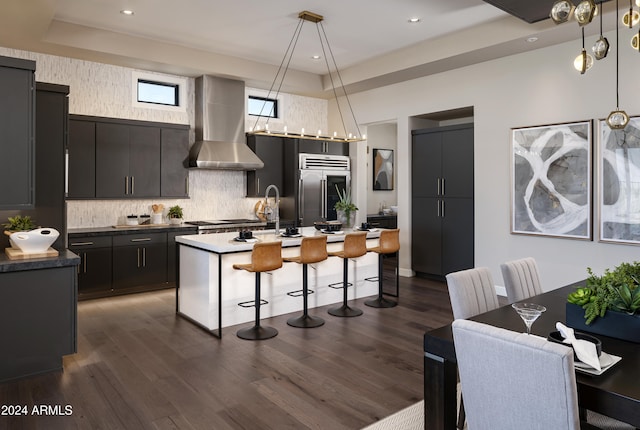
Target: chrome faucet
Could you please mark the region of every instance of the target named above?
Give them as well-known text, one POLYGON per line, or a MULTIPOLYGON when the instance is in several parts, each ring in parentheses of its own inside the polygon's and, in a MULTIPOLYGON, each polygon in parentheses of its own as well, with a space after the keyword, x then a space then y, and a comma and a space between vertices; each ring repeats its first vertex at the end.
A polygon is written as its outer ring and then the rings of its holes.
POLYGON ((268 197, 270 190, 273 189, 275 190, 275 233, 277 237, 280 233, 279 228, 279 202, 280 198, 279 195, 279 191, 276 185, 271 184, 266 188, 265 195, 265 206, 271 209, 271 213, 273 217, 273 209, 269 206, 268 197))

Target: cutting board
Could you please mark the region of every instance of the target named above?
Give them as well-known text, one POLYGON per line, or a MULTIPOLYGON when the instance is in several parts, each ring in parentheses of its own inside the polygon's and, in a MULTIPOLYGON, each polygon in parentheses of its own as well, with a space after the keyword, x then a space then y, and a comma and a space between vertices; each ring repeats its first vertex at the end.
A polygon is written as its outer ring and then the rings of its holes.
POLYGON ((13 248, 5 248, 5 252, 10 260, 15 260, 37 258, 50 257, 54 257, 59 255, 58 251, 50 247, 47 251, 39 253, 24 253, 22 250, 13 248))

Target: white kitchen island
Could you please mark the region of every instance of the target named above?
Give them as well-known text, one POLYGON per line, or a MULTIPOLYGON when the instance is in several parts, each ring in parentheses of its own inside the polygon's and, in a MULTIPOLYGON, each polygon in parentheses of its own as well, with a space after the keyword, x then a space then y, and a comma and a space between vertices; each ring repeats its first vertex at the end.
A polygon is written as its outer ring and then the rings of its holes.
MULTIPOLYGON (((178 314, 221 338, 223 327, 253 322, 255 318, 255 309, 251 307, 241 307, 239 303, 254 301, 255 274, 232 268, 234 263, 250 263, 253 243, 234 241, 239 233, 218 233, 213 234, 180 236, 176 237, 179 262, 177 297, 177 310, 178 314)), ((302 310, 303 301, 301 296, 295 297, 286 293, 302 290, 302 264, 284 262, 283 267, 272 272, 262 274, 261 285, 262 299, 269 302, 260 307, 262 319, 302 310)), ((310 308, 342 302, 343 296, 342 286, 343 272, 342 258, 330 257, 325 261, 309 266, 309 289, 315 292, 308 297, 310 308)), ((377 276, 378 254, 368 253, 362 257, 349 262, 349 282, 355 284, 348 289, 348 300, 377 294, 378 289, 377 282, 365 281, 365 278, 377 276)), ((273 230, 253 232, 255 238, 260 241, 282 241, 282 257, 298 255, 302 238, 276 237, 273 230)), ((327 234, 329 252, 341 250, 345 234, 327 234)), ((378 245, 379 231, 369 231, 367 235, 367 247, 378 245)), ((313 227, 299 228, 303 237, 323 234, 313 227)))

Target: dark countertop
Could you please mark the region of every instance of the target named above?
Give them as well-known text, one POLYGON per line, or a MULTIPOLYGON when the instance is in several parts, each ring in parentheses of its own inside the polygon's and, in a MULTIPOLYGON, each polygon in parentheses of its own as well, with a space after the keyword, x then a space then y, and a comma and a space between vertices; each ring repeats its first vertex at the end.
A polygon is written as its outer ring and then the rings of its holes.
POLYGON ((124 235, 137 233, 156 232, 178 232, 182 231, 195 233, 197 231, 197 227, 189 224, 174 225, 168 225, 148 227, 133 226, 129 227, 121 227, 115 228, 111 226, 88 228, 80 228, 68 229, 67 233, 69 237, 91 236, 114 235, 124 235))
POLYGON ((0 253, 0 273, 5 272, 14 272, 32 270, 54 268, 72 266, 76 266, 80 264, 80 258, 74 253, 66 249, 59 252, 59 256, 53 257, 36 258, 16 260, 10 260, 5 253, 0 253))
POLYGON ((377 214, 367 214, 367 218, 393 218, 397 217, 397 213, 384 214, 380 214, 376 213, 377 214))

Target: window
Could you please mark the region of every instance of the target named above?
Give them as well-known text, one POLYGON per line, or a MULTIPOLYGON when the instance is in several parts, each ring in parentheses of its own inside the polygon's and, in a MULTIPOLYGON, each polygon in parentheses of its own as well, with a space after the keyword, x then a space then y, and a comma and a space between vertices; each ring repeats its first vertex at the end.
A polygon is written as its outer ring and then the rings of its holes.
POLYGON ((172 106, 179 106, 179 85, 153 81, 138 79, 137 88, 137 102, 158 104, 172 106))
POLYGON ((132 89, 131 93, 133 106, 139 108, 186 112, 187 94, 186 96, 187 79, 181 77, 148 73, 137 71, 132 72, 132 89))
POLYGON ((248 101, 247 111, 249 115, 254 116, 266 117, 273 118, 278 118, 278 100, 263 97, 253 96, 249 96, 248 101))

